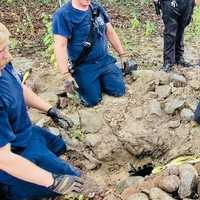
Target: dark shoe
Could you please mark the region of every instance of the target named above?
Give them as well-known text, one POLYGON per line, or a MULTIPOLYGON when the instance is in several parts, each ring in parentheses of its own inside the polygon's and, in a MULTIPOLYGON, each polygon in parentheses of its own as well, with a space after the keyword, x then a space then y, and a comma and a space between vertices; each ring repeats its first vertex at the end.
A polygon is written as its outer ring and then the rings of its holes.
POLYGON ((199 66, 200 68, 200 59, 199 62, 198 61, 197 66, 199 66))
POLYGON ((192 67, 194 66, 190 63, 185 61, 185 59, 183 57, 178 60, 176 62, 177 65, 182 65, 180 66, 187 68, 192 67))
POLYGON ((162 70, 166 72, 170 72, 172 69, 173 65, 169 63, 165 64, 163 64, 162 68, 161 66, 161 70, 162 70))

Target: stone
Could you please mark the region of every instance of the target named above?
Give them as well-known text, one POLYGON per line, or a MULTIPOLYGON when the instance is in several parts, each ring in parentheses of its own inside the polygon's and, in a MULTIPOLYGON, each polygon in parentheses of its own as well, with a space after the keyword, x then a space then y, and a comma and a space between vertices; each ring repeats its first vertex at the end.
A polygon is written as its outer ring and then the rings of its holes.
POLYGON ((60 132, 58 128, 52 127, 48 127, 49 132, 50 132, 55 135, 58 136, 60 135, 60 132))
POLYGON ((103 117, 103 113, 101 112, 96 112, 93 110, 88 109, 80 111, 81 122, 81 126, 83 130, 84 129, 87 133, 97 133, 102 127, 104 123, 103 117))
POLYGON ((193 111, 193 113, 196 109, 199 101, 195 98, 193 98, 189 97, 188 99, 187 97, 185 104, 186 104, 186 108, 187 107, 193 111))
POLYGON ((197 180, 198 174, 196 170, 192 165, 188 164, 184 164, 180 166, 179 169, 180 185, 178 191, 179 196, 181 199, 189 197, 192 193, 197 184, 197 180))
POLYGON ((53 91, 46 91, 42 93, 40 93, 40 97, 46 101, 48 101, 50 104, 55 105, 57 101, 57 96, 55 92, 53 91))
POLYGON ((193 80, 189 81, 189 85, 193 88, 191 89, 198 90, 200 89, 200 82, 197 80, 193 80))
POLYGON ((164 85, 156 87, 156 91, 155 91, 157 95, 159 100, 162 100, 168 97, 171 93, 171 87, 167 85, 164 85))
POLYGON ((151 200, 176 200, 170 196, 165 192, 158 188, 152 188, 150 191, 149 195, 151 200))
POLYGON ((169 127, 167 128, 171 128, 174 129, 179 127, 181 123, 180 120, 173 120, 169 121, 167 125, 169 127))
POLYGON ((182 120, 185 121, 190 121, 194 119, 194 114, 190 109, 184 108, 183 110, 182 108, 180 115, 182 120))
POLYGON ((170 98, 169 98, 165 104, 165 108, 164 109, 167 114, 173 114, 176 110, 182 108, 185 102, 185 101, 178 98, 172 97, 170 98))
POLYGON ((106 194, 106 198, 105 196, 103 200, 121 200, 121 198, 120 198, 116 195, 112 194, 108 194, 107 196, 106 194))
POLYGON ((138 193, 134 194, 128 197, 126 200, 149 200, 148 196, 146 194, 142 193, 138 193))
POLYGON ((163 177, 160 181, 158 186, 163 190, 169 193, 172 193, 178 190, 180 183, 180 178, 179 180, 178 176, 174 175, 171 175, 167 176, 163 176, 163 177))
POLYGON ((131 176, 126 179, 120 182, 119 183, 117 186, 117 190, 120 194, 121 193, 127 188, 131 186, 133 186, 138 183, 143 181, 144 179, 143 177, 139 176, 131 176))
POLYGON ((184 76, 173 73, 170 75, 170 81, 173 82, 173 86, 176 87, 182 87, 186 85, 186 80, 184 76))
POLYGON ((87 146, 94 147, 98 144, 101 143, 102 137, 98 135, 94 134, 87 134, 84 140, 84 142, 87 146))
POLYGON ((46 123, 48 123, 50 119, 48 118, 50 117, 46 117, 46 116, 42 118, 35 124, 40 127, 44 127, 46 123))
POLYGON ((160 103, 156 100, 155 99, 153 100, 149 103, 149 112, 150 114, 154 114, 158 116, 161 116, 162 115, 162 111, 160 105, 160 103))

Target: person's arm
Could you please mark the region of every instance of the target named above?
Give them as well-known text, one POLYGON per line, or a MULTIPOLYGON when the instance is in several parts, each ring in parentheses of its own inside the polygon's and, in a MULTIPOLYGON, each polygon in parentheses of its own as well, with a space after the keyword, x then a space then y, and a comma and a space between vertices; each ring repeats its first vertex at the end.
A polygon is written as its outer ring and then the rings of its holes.
POLYGON ((196 5, 199 6, 200 4, 200 0, 195 0, 196 5))
POLYGON ((32 183, 46 187, 48 187, 52 185, 54 181, 52 174, 49 172, 40 168, 28 160, 18 155, 11 152, 10 148, 10 144, 8 144, 0 148, 0 170, 2 170, 15 177, 22 180, 32 183))
POLYGON ((67 51, 67 47, 68 39, 63 36, 59 35, 54 35, 55 51, 57 63, 62 74, 64 74, 66 79, 72 81, 70 80, 74 80, 73 79, 70 73, 69 72, 68 60, 67 51))
POLYGON ((45 101, 34 93, 32 90, 25 85, 24 84, 22 85, 23 89, 23 93, 26 105, 31 107, 34 108, 35 108, 45 113, 47 113, 48 110, 53 106, 49 104, 49 103, 45 101))
POLYGON ((109 42, 110 42, 112 46, 119 55, 123 55, 125 52, 123 48, 120 40, 112 25, 110 24, 112 23, 107 23, 107 30, 106 34, 109 42))

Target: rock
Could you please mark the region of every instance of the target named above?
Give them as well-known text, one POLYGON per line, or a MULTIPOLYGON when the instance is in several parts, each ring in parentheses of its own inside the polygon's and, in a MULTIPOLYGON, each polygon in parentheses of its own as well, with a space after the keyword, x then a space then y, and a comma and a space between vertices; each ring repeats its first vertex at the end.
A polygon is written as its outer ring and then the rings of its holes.
POLYGON ((127 188, 131 186, 133 186, 138 183, 143 181, 144 179, 143 177, 139 176, 133 176, 129 177, 126 179, 120 182, 117 186, 117 190, 120 194, 121 193, 127 188))
POLYGON ((150 199, 153 200, 176 200, 170 196, 165 192, 158 188, 153 188, 150 190, 150 194, 148 195, 150 195, 150 199))
POLYGON ((40 93, 40 97, 46 101, 48 101, 50 104, 55 105, 57 101, 57 96, 55 92, 53 91, 46 91, 42 93, 40 93))
POLYGON ((184 76, 173 73, 173 74, 170 75, 170 81, 173 82, 173 86, 176 87, 182 87, 186 85, 186 80, 184 76))
POLYGON ((117 196, 113 194, 108 194, 107 196, 106 194, 106 198, 105 196, 103 200, 120 200, 122 199, 117 196))
POLYGON ((115 153, 117 157, 119 157, 119 153, 122 153, 122 149, 121 144, 118 140, 116 136, 112 135, 112 133, 107 130, 102 130, 102 132, 105 131, 104 133, 106 134, 102 135, 102 139, 100 144, 95 146, 95 148, 93 148, 93 150, 95 154, 97 159, 101 161, 111 161, 115 155, 115 153))
POLYGON ((162 100, 166 98, 170 95, 171 91, 171 87, 167 85, 162 85, 164 86, 160 86, 156 87, 156 91, 155 91, 158 96, 159 100, 162 100))
POLYGON ((197 193, 199 197, 200 195, 200 181, 198 177, 197 184, 197 193))
POLYGON ((85 138, 84 142, 87 146, 94 147, 99 144, 101 143, 102 137, 96 134, 87 134, 85 138))
POLYGON ((199 101, 195 98, 193 98, 189 97, 188 99, 187 97, 185 104, 186 104, 186 108, 187 107, 193 111, 194 112, 195 111, 199 101))
POLYGON ((46 123, 50 122, 49 121, 49 117, 45 117, 41 119, 36 123, 37 126, 44 127, 46 123))
POLYGON ((162 115, 161 106, 160 108, 160 103, 156 100, 155 99, 153 100, 149 103, 149 112, 150 114, 154 114, 160 116, 162 115))
POLYGON ((200 88, 200 82, 197 80, 191 80, 190 82, 189 80, 189 85, 195 90, 199 90, 200 88))
POLYGON ((179 197, 183 199, 184 198, 190 197, 190 196, 192 193, 197 184, 197 180, 198 174, 196 170, 192 165, 188 164, 185 164, 181 166, 180 165, 179 169, 180 185, 178 191, 179 197))
POLYGON ((169 128, 173 128, 174 129, 179 127, 181 123, 180 120, 171 120, 173 121, 169 121, 167 125, 168 127, 169 128))
POLYGON ((178 190, 180 183, 180 178, 179 180, 178 176, 174 175, 170 175, 168 176, 164 176, 160 181, 158 185, 161 189, 169 193, 172 193, 178 190))
POLYGON ((147 195, 143 193, 138 193, 134 194, 128 197, 126 200, 148 200, 149 199, 147 195))
POLYGON ((169 166, 165 169, 164 170, 162 173, 163 176, 167 176, 172 175, 179 176, 179 168, 175 165, 171 165, 169 166))
POLYGON ((134 72, 134 77, 137 79, 143 79, 141 80, 145 82, 143 83, 150 83, 151 81, 155 81, 157 85, 164 85, 169 84, 169 74, 166 73, 162 71, 145 70, 138 70, 134 72))
POLYGON ((180 115, 183 121, 190 121, 194 119, 194 113, 189 109, 184 108, 183 110, 182 108, 180 115))
POLYGON ((60 134, 60 132, 58 128, 52 127, 48 127, 48 130, 53 134, 57 136, 61 135, 60 134))
POLYGON ((172 97, 168 99, 165 105, 165 109, 164 109, 167 114, 172 114, 178 109, 179 109, 184 105, 185 101, 178 98, 172 97))
POLYGON ((93 110, 88 109, 80 111, 81 123, 82 128, 88 133, 95 133, 99 131, 102 127, 104 123, 103 119, 103 115, 102 112, 96 112, 93 110))

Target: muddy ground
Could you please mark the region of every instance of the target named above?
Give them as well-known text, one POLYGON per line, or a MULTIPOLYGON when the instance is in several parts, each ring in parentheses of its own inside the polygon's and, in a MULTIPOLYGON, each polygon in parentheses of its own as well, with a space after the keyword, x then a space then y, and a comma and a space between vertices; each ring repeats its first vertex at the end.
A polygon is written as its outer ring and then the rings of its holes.
MULTIPOLYGON (((132 54, 139 64, 140 70, 132 76, 126 78, 127 91, 125 97, 119 98, 114 98, 104 95, 102 103, 94 108, 83 108, 76 99, 69 100, 69 105, 62 111, 71 117, 76 123, 75 128, 69 133, 63 135, 64 130, 52 129, 61 133, 68 144, 70 148, 66 156, 73 164, 96 179, 98 183, 112 193, 118 183, 122 180, 128 178, 128 163, 143 162, 144 158, 155 164, 162 163, 166 163, 170 160, 180 155, 199 153, 200 142, 199 138, 200 128, 193 120, 193 112, 198 101, 200 88, 199 79, 199 69, 183 70, 179 68, 174 69, 176 73, 180 75, 183 82, 182 86, 177 86, 172 74, 167 74, 157 71, 162 63, 162 25, 151 37, 145 37, 141 30, 135 31, 130 28, 129 18, 125 10, 115 9, 108 7, 110 14, 114 16, 113 19, 114 24, 118 31, 123 43, 127 44, 128 37, 132 39, 133 45, 126 45, 130 54, 132 54), (175 104, 175 107, 170 107, 175 104)), ((0 7, 0 18, 10 29, 12 33, 12 37, 18 41, 17 45, 13 51, 15 58, 13 62, 16 66, 24 71, 31 67, 33 70, 32 78, 37 94, 54 105, 57 101, 56 93, 62 88, 63 80, 58 69, 52 66, 47 59, 44 52, 45 48, 41 39, 45 31, 41 16, 43 12, 50 14, 56 7, 56 2, 46 5, 41 5, 37 8, 32 0, 27 4, 20 0, 18 6, 4 2, 0 7), (31 33, 27 34, 27 30, 31 24, 18 25, 29 15, 34 25, 31 33), (12 8, 13 12, 8 12, 12 8)), ((196 64, 200 57, 199 49, 200 39, 187 37, 186 40, 186 59, 196 64)), ((30 115, 34 123, 42 123, 48 119, 42 114, 34 110, 30 110, 30 115)), ((148 7, 149 13, 145 10, 142 20, 145 21, 149 14, 154 21, 158 19, 148 7)), ((54 127, 54 124, 50 124, 49 127, 54 127)), ((159 25, 162 21, 156 21, 159 25)))

